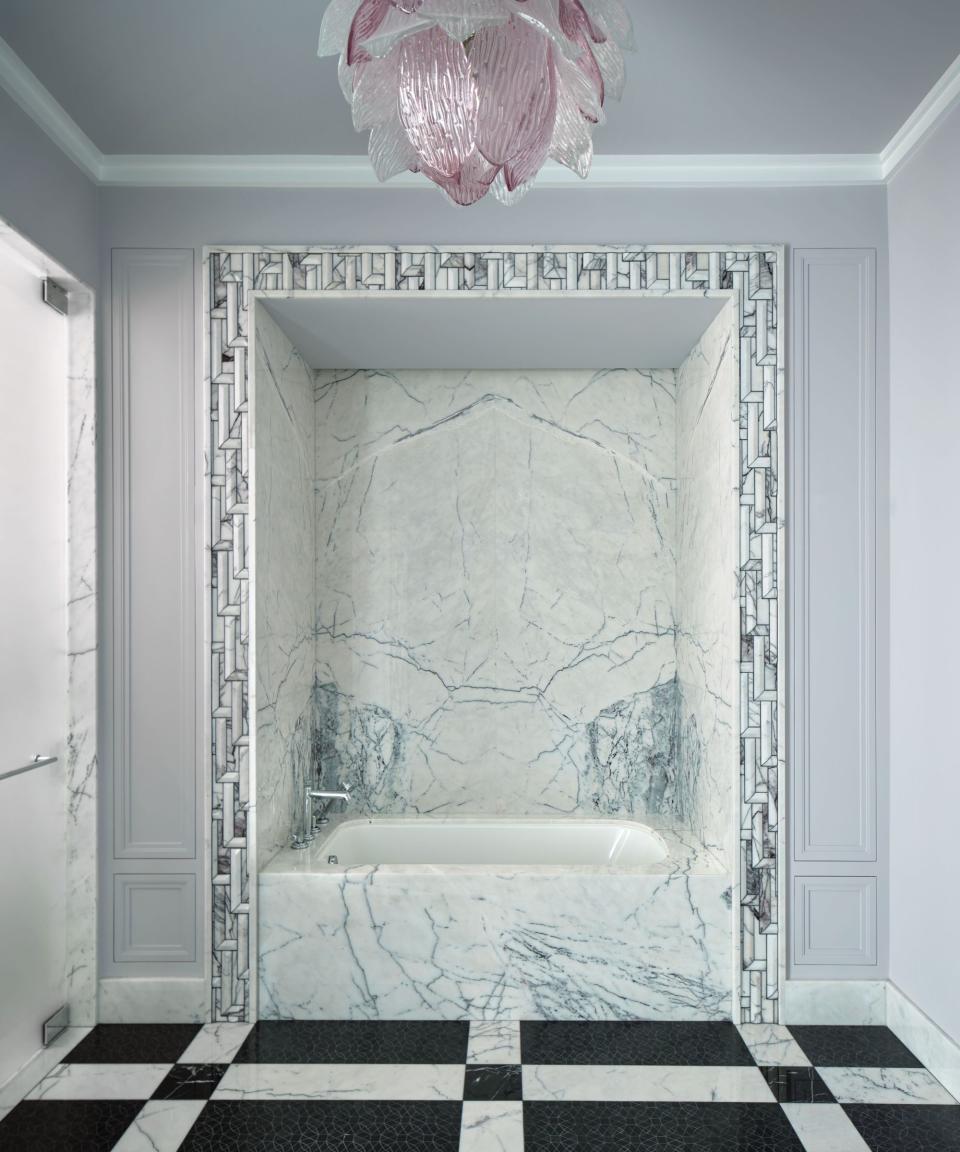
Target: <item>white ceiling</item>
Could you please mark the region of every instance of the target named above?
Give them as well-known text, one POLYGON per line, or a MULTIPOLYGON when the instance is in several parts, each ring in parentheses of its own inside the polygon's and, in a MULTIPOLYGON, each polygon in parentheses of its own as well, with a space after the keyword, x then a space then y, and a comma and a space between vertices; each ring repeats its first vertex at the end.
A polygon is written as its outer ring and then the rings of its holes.
POLYGON ((668 368, 678 367, 726 301, 721 297, 607 297, 503 298, 476 295, 439 298, 411 292, 409 298, 345 297, 333 293, 310 299, 267 299, 260 301, 313 369, 473 369, 551 370, 559 367, 592 370, 617 367, 668 368))
MULTIPOLYGON (((628 82, 623 105, 611 107, 609 124, 596 133, 600 154, 879 153, 960 52, 960 0, 626 0, 633 13, 639 51, 628 59, 628 82)), ((365 139, 354 132, 336 80, 336 61, 314 55, 324 0, 1 0, 0 33, 103 153, 350 155, 365 151, 365 139)))

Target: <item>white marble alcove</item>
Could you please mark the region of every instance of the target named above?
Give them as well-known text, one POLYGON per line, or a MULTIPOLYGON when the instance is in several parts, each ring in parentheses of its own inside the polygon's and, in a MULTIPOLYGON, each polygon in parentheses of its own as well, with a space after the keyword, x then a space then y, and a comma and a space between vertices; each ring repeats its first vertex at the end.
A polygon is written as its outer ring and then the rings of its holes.
MULTIPOLYGON (((408 306, 265 295, 253 308, 249 467, 252 511, 255 825, 259 868, 261 1013, 268 1015, 562 1015, 576 1012, 630 944, 630 932, 592 931, 566 983, 561 964, 542 1003, 521 990, 537 981, 534 968, 514 964, 515 986, 491 999, 498 954, 523 932, 525 901, 545 906, 526 880, 497 888, 504 915, 481 933, 487 954, 473 973, 468 940, 451 933, 441 981, 459 992, 428 997, 397 985, 395 956, 383 968, 384 987, 370 996, 384 934, 356 932, 370 896, 350 902, 353 936, 334 913, 366 886, 316 874, 300 887, 268 866, 289 841, 305 779, 319 762, 325 784, 350 783, 354 814, 621 816, 677 832, 695 847, 654 878, 608 878, 610 906, 663 908, 671 924, 647 924, 654 944, 618 975, 618 993, 594 999, 606 1014, 730 1017, 737 826, 738 453, 739 340, 731 295, 626 296, 618 301, 511 303, 489 300, 408 306), (316 962, 338 972, 337 989, 311 999, 301 985, 316 962), (670 930, 688 916, 690 946, 702 960, 669 957, 670 930), (323 957, 309 932, 326 906, 323 957), (671 993, 671 964, 683 973, 671 993)), ((382 870, 376 877, 389 906, 421 910, 439 888, 382 870)), ((566 878, 569 900, 603 904, 603 877, 566 878)), ((450 891, 474 891, 462 877, 450 891)))

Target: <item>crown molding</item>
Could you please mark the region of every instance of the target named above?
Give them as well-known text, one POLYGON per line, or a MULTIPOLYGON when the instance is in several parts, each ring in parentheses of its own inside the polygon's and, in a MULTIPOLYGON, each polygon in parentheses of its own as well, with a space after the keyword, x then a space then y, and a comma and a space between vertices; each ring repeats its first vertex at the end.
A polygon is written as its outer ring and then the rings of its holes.
POLYGON ((888 180, 902 165, 960 98, 960 56, 958 56, 933 87, 879 155, 880 165, 884 181, 888 180))
MULTIPOLYGON (((557 163, 548 163, 537 177, 537 188, 582 188, 623 189, 646 187, 870 184, 882 182, 878 157, 871 155, 671 155, 655 156, 595 155, 590 175, 585 181, 557 163)), ((193 155, 104 155, 99 180, 104 185, 206 187, 307 187, 352 189, 401 187, 428 189, 433 186, 414 173, 404 173, 381 185, 366 156, 250 155, 197 156, 193 155)))
POLYGON ((0 85, 34 122, 95 182, 99 182, 103 154, 36 76, 2 38, 0 38, 0 85))
MULTIPOLYGON (((111 186, 328 188, 335 189, 396 188, 430 189, 433 185, 412 173, 404 173, 384 185, 379 183, 365 155, 242 155, 104 154, 4 40, 0 39, 0 86, 96 184, 111 186)), ((634 189, 644 187, 780 187, 881 184, 890 178, 960 97, 960 57, 957 58, 882 152, 875 154, 814 154, 596 155, 587 181, 551 161, 537 177, 538 188, 634 189)))

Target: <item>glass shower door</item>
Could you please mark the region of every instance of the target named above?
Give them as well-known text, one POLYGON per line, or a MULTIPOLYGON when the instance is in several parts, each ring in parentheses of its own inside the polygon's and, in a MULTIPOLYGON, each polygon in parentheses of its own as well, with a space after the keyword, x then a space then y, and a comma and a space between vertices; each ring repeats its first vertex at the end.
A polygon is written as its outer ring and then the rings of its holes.
POLYGON ((67 718, 66 593, 67 551, 67 320, 42 300, 43 274, 0 238, 0 617, 0 1086, 41 1048, 41 1023, 62 1005, 64 993, 65 835, 64 741, 67 718), (20 771, 38 756, 41 766, 20 771))

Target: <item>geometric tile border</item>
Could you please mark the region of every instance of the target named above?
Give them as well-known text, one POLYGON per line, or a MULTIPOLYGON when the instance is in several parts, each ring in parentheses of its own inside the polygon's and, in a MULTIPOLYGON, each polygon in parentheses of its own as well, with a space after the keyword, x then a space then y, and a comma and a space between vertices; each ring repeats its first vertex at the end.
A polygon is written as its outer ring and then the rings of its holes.
POLYGON ((600 292, 733 294, 739 311, 740 363, 740 821, 739 907, 740 1007, 742 1020, 777 1022, 785 953, 780 923, 785 833, 782 810, 785 748, 784 686, 781 666, 784 508, 783 475, 784 336, 782 323, 784 250, 778 246, 513 246, 490 247, 228 247, 206 251, 204 263, 204 396, 210 418, 207 574, 210 603, 208 630, 211 704, 210 759, 212 922, 212 1020, 248 1020, 256 972, 251 905, 255 898, 255 855, 251 852, 248 663, 251 592, 247 525, 249 432, 247 399, 248 311, 253 293, 398 292, 596 293, 600 292))

